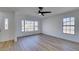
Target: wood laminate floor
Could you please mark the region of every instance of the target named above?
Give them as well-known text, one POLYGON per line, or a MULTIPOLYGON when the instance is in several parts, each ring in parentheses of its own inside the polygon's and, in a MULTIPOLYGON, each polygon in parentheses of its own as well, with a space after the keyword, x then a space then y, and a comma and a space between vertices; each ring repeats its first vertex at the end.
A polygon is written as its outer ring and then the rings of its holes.
POLYGON ((18 40, 15 44, 14 42, 14 45, 9 48, 0 49, 0 50, 9 51, 79 51, 79 43, 76 43, 65 40, 53 37, 41 34, 39 35, 35 35, 21 38, 18 38, 18 40))

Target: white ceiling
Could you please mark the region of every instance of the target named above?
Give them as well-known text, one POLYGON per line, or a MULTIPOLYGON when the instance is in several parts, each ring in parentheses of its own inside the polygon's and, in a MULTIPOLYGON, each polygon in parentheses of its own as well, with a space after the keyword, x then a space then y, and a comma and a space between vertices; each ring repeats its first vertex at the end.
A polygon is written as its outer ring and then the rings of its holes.
MULTIPOLYGON (((21 14, 25 14, 33 16, 39 16, 38 13, 38 8, 36 7, 0 7, 0 11, 6 11, 13 12, 11 11, 21 14)), ((48 11, 52 11, 52 13, 51 14, 47 14, 46 16, 59 14, 63 13, 77 9, 79 9, 78 7, 45 7, 44 10, 48 11)))

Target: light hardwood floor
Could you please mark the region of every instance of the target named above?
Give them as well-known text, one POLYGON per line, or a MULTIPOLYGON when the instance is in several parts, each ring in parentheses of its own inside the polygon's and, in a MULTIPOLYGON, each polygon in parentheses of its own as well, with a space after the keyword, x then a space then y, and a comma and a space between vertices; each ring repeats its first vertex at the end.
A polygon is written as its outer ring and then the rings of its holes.
POLYGON ((14 42, 14 46, 13 44, 10 48, 6 48, 0 49, 0 50, 9 51, 79 51, 79 43, 76 43, 65 40, 53 37, 42 34, 38 34, 40 35, 35 35, 26 37, 18 38, 18 40, 15 44, 14 42))

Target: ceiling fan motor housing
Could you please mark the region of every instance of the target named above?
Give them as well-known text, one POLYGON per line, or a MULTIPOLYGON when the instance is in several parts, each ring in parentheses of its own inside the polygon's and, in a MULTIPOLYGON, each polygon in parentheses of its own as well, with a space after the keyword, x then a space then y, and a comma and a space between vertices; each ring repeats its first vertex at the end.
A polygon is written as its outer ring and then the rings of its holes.
POLYGON ((50 11, 43 11, 43 7, 39 7, 39 9, 38 13, 42 15, 43 16, 45 15, 43 14, 50 13, 52 12, 50 11))

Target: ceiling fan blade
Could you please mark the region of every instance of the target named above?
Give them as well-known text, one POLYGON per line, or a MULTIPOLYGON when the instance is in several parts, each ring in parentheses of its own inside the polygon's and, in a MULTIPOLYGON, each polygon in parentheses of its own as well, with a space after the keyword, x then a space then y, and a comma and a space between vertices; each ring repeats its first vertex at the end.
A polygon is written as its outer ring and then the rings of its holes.
POLYGON ((50 11, 44 11, 46 12, 41 12, 44 13, 53 13, 50 11))
POLYGON ((51 13, 51 11, 40 11, 39 9, 38 13, 51 13))
POLYGON ((41 13, 42 16, 44 16, 44 13, 41 13))
POLYGON ((40 9, 38 12, 39 13, 41 13, 40 9))
POLYGON ((37 7, 39 8, 38 13, 40 15, 44 16, 45 13, 53 13, 50 11, 43 11, 43 7, 37 7))

